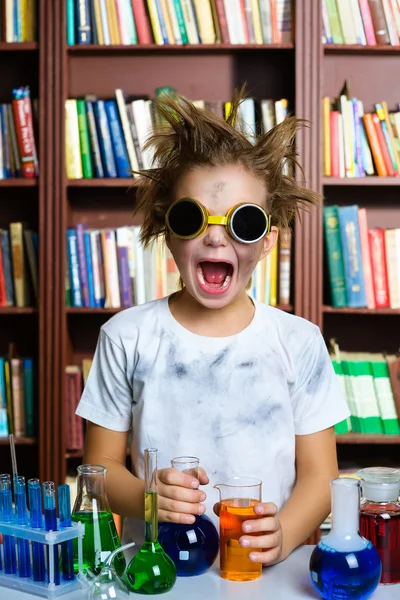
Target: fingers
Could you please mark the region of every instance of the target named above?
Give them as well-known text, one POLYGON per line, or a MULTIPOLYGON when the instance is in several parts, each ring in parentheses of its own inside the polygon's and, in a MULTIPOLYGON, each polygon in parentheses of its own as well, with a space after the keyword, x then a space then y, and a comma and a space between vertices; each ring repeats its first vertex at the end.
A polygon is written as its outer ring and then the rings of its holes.
POLYGON ((159 497, 159 510, 195 515, 200 515, 205 512, 205 508, 204 504, 203 504, 173 500, 163 497, 159 497))
POLYGON ((251 552, 249 555, 250 560, 254 562, 258 562, 265 565, 271 565, 275 563, 279 559, 280 555, 280 548, 275 547, 271 549, 264 552, 251 552))
POLYGON ((199 486, 199 480, 187 474, 172 468, 166 469, 160 469, 158 472, 158 479, 161 483, 172 486, 179 486, 185 488, 192 489, 197 489, 199 486))
POLYGON ((163 510, 159 508, 158 514, 158 518, 159 522, 173 523, 184 524, 193 524, 195 521, 195 516, 191 514, 187 514, 168 511, 163 510))
POLYGON ((266 503, 259 503, 254 506, 254 512, 258 515, 273 516, 277 514, 277 507, 274 503, 268 502, 266 503))
POLYGON ((209 483, 209 479, 207 475, 205 470, 201 467, 199 469, 199 480, 201 485, 205 485, 209 483))
POLYGON ((280 533, 276 532, 265 535, 259 536, 242 536, 239 540, 240 545, 244 548, 264 549, 268 550, 277 547, 280 543, 281 538, 280 533))
POLYGON ((186 502, 191 503, 197 503, 202 502, 206 499, 206 495, 203 491, 199 490, 192 490, 185 488, 171 485, 159 484, 159 496, 170 499, 174 501, 186 502))
POLYGON ((243 522, 242 527, 243 532, 248 533, 256 533, 261 532, 265 533, 270 532, 277 532, 280 526, 279 521, 277 517, 267 517, 265 518, 255 519, 243 522))

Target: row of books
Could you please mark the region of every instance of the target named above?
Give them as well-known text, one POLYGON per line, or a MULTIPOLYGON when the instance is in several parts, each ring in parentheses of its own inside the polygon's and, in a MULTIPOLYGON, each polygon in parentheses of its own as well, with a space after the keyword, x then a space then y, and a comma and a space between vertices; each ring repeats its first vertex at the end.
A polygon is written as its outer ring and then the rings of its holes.
POLYGON ((332 339, 331 344, 331 351, 332 363, 348 405, 351 416, 335 426, 335 434, 344 434, 351 431, 356 433, 398 435, 400 434, 400 356, 371 353, 353 353, 341 351, 337 343, 332 339))
POLYGON ((11 356, 0 357, 0 438, 5 437, 12 433, 17 437, 31 437, 35 435, 35 412, 33 362, 32 358, 22 358, 11 356))
MULTIPOLYGON (((79 223, 75 229, 67 229, 67 254, 68 260, 66 282, 66 305, 74 307, 113 308, 126 308, 170 295, 178 289, 179 275, 174 259, 162 240, 145 249, 139 241, 140 227, 132 226, 98 230, 86 229, 79 223)), ((291 233, 289 229, 282 229, 278 244, 265 260, 259 262, 253 274, 250 293, 255 299, 274 306, 290 304, 291 246, 291 233)))
MULTIPOLYGON (((148 169, 152 167, 152 150, 142 148, 156 125, 153 100, 146 98, 126 98, 122 89, 116 89, 115 99, 101 100, 94 96, 87 96, 83 99, 68 99, 65 103, 66 125, 66 171, 68 179, 128 177, 139 169, 148 169)), ((289 102, 285 99, 276 100, 263 100, 259 103, 249 97, 241 105, 237 125, 251 140, 256 132, 268 131, 276 124, 280 122, 287 116, 289 102)), ((199 108, 211 110, 223 117, 230 113, 230 102, 209 102, 199 100, 194 102, 199 108)), ((156 88, 156 95, 176 93, 172 87, 156 88)))
POLYGON ((396 0, 322 0, 323 30, 323 43, 331 44, 362 45, 366 46, 387 45, 398 46, 400 33, 400 3, 396 0))
POLYGON ((92 358, 87 358, 82 360, 82 366, 74 365, 67 365, 65 369, 65 416, 66 448, 73 451, 82 450, 84 445, 84 423, 83 419, 75 414, 75 412, 81 397, 83 388, 86 382, 92 362, 92 358))
POLYGON ((326 254, 331 294, 331 303, 335 307, 400 308, 400 229, 394 229, 368 228, 366 208, 360 208, 356 205, 346 206, 325 206, 323 211, 326 254))
POLYGON ((31 100, 29 87, 22 87, 12 90, 12 102, 8 104, 0 104, 0 179, 20 177, 27 178, 35 178, 39 172, 34 127, 37 121, 37 102, 31 100))
POLYGON ((0 307, 9 307, 16 306, 22 308, 38 304, 38 234, 19 221, 9 225, 9 230, 0 229, 0 307))
POLYGON ((10 43, 32 42, 37 40, 37 33, 36 29, 37 23, 37 0, 0 0, 0 41, 10 43))
POLYGON ((74 307, 112 308, 126 308, 166 296, 177 290, 179 277, 176 265, 167 247, 160 241, 145 249, 139 240, 140 227, 136 226, 120 227, 116 229, 86 230, 82 224, 78 224, 75 229, 67 229, 67 251, 68 261, 66 283, 66 305, 74 307))
POLYGON ((389 112, 386 101, 375 104, 374 111, 364 114, 363 102, 355 98, 350 98, 345 94, 341 94, 339 99, 332 103, 329 97, 323 97, 323 138, 324 160, 323 172, 325 176, 340 177, 362 177, 376 174, 381 177, 390 176, 398 176, 400 171, 400 110, 389 112))
POLYGON ((67 40, 69 45, 80 44, 121 45, 149 44, 154 43, 158 45, 207 44, 253 44, 292 43, 292 0, 67 0, 67 40))

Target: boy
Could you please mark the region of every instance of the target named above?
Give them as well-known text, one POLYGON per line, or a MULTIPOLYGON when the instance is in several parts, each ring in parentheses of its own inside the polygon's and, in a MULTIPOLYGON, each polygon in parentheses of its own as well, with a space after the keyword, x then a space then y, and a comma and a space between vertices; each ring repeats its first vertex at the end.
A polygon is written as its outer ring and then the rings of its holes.
POLYGON ((330 479, 338 475, 333 425, 349 415, 319 329, 305 320, 251 300, 245 291, 257 262, 270 253, 277 242, 278 228, 289 224, 302 208, 315 203, 319 197, 282 172, 284 164, 295 165, 294 140, 299 121, 291 117, 251 144, 234 126, 241 94, 234 96, 231 114, 226 121, 183 100, 164 99, 157 109, 167 125, 150 139, 157 167, 142 174, 148 182, 138 190, 136 210, 143 216, 142 240, 145 244, 163 235, 181 274, 182 289, 170 297, 126 310, 110 319, 101 329, 94 360, 77 413, 88 421, 84 458, 86 463, 100 463, 108 467, 107 491, 112 510, 125 516, 123 541, 133 538, 139 547, 143 539, 143 453, 146 446, 159 449, 159 521, 190 523, 207 509, 209 517, 218 498, 213 486, 233 474, 255 477, 263 481, 263 501, 254 510, 262 518, 244 523, 240 545, 254 548, 250 559, 269 565, 284 559, 316 529, 330 511, 330 479), (199 456, 203 467, 199 481, 167 467, 171 458, 181 455, 199 456), (124 465, 129 431, 131 435, 132 475, 124 465))

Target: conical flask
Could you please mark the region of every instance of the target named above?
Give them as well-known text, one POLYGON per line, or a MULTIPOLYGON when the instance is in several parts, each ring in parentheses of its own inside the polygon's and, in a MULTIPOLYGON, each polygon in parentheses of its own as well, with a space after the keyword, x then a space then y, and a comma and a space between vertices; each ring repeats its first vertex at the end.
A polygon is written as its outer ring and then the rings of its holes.
POLYGON ((169 556, 165 553, 158 540, 158 506, 157 483, 157 449, 146 449, 144 453, 145 473, 145 540, 142 547, 130 562, 126 571, 126 580, 131 590, 138 593, 147 594, 159 594, 170 590, 176 581, 176 571, 174 563, 169 556))
MULTIPOLYGON (((219 536, 216 528, 207 515, 196 516, 194 524, 180 524, 163 522, 159 523, 159 541, 165 551, 171 557, 175 564, 178 576, 194 576, 205 572, 214 563, 219 551, 219 536)), ((171 467, 195 477, 199 479, 199 461, 197 457, 184 456, 171 459, 171 467)))
MULTIPOLYGON (((85 526, 85 534, 83 540, 83 569, 89 569, 98 575, 103 563, 112 551, 120 547, 121 545, 107 497, 105 481, 106 475, 106 466, 86 464, 78 467, 78 488, 77 495, 72 513, 72 522, 82 522, 85 526)), ((124 555, 120 553, 115 557, 114 564, 116 572, 121 576, 126 566, 124 555)), ((74 558, 74 572, 78 573, 78 549, 77 541, 73 540, 74 558)))
POLYGON ((359 534, 359 518, 360 484, 358 480, 351 478, 336 478, 331 481, 332 511, 332 528, 329 534, 321 540, 315 548, 310 559, 310 572, 312 585, 325 600, 364 600, 370 596, 379 584, 381 573, 381 562, 376 548, 366 539, 359 534))

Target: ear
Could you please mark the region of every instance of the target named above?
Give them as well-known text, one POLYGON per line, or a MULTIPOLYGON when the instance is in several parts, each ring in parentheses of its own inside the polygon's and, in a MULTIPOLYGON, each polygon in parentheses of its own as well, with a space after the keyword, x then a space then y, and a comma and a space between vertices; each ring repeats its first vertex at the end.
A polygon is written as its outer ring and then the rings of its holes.
POLYGON ((263 242, 263 246, 262 251, 259 258, 259 261, 263 260, 267 255, 271 253, 278 241, 279 230, 276 226, 272 226, 269 234, 264 237, 263 242))

